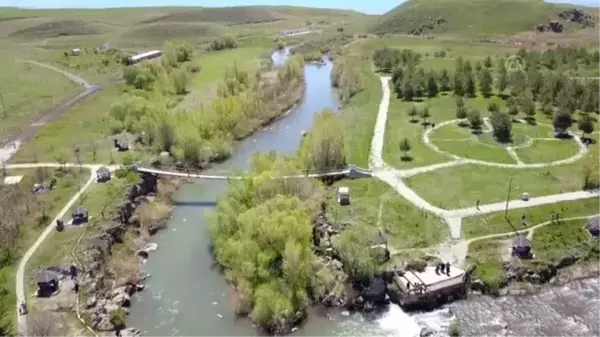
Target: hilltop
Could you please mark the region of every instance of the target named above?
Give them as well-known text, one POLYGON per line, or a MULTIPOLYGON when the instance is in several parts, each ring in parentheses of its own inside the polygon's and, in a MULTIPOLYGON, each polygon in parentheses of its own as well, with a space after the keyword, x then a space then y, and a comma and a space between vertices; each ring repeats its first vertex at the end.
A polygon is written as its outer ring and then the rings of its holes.
POLYGON ((588 8, 562 4, 552 4, 537 0, 408 0, 381 16, 372 28, 373 32, 379 34, 438 34, 442 33, 477 36, 503 34, 510 34, 525 31, 533 31, 537 25, 547 25, 552 21, 559 21, 566 31, 573 31, 594 24, 588 20, 587 24, 571 22, 569 15, 560 14, 574 8, 597 23, 597 9, 588 8))
POLYGON ((246 6, 242 7, 160 7, 138 8, 82 9, 35 9, 3 8, 0 12, 0 37, 16 42, 29 42, 37 40, 59 38, 44 42, 43 48, 62 47, 60 42, 69 42, 69 44, 97 44, 107 42, 135 46, 161 43, 165 40, 175 38, 200 43, 204 40, 225 34, 239 37, 266 36, 276 34, 283 29, 292 29, 306 27, 316 30, 333 28, 358 21, 369 15, 347 10, 322 9, 286 6, 246 6))

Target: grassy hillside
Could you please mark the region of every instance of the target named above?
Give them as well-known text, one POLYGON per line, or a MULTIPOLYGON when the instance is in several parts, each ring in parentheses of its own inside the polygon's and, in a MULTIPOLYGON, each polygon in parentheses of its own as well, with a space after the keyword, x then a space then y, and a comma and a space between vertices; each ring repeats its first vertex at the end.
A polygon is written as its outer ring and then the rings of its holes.
POLYGON ((557 20, 562 22, 566 30, 573 30, 581 27, 580 25, 559 20, 558 13, 573 5, 551 4, 538 0, 410 0, 393 9, 379 18, 373 28, 373 32, 380 34, 416 34, 438 34, 442 33, 471 35, 476 36, 517 33, 523 31, 533 31, 536 24, 546 24, 552 20, 557 20))

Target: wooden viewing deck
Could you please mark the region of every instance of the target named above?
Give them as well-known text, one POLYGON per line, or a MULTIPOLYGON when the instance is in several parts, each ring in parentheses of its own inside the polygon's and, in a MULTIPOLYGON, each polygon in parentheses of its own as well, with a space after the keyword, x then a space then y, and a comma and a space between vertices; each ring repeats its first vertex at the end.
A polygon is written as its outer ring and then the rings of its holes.
POLYGON ((444 300, 449 297, 453 298, 465 294, 471 274, 457 267, 451 266, 449 275, 440 273, 436 273, 434 266, 427 266, 424 271, 420 272, 414 271, 406 271, 402 273, 395 273, 394 282, 397 286, 399 290, 398 299, 399 304, 404 307, 419 306, 426 306, 439 300, 444 300))

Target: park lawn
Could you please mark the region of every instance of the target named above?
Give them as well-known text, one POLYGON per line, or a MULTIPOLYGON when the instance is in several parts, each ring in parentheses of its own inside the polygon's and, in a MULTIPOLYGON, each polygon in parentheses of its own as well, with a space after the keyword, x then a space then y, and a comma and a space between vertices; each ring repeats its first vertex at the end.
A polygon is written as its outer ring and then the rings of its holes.
MULTIPOLYGON (((71 96, 72 96, 84 89, 64 75, 55 71, 32 64, 17 62, 19 57, 13 56, 10 52, 0 56, 0 61, 3 65, 0 77, 0 144, 5 143, 13 135, 24 128, 71 96)), ((0 48, 4 49, 4 44, 0 43, 0 48)))
POLYGON ((447 226, 441 219, 420 210, 401 197, 390 187, 384 183, 374 179, 358 179, 356 180, 343 180, 335 183, 329 192, 328 201, 328 207, 330 216, 334 221, 353 225, 376 226, 382 227, 389 236, 389 245, 395 249, 420 248, 431 246, 443 241, 449 234, 447 226), (342 206, 337 203, 336 195, 338 186, 349 186, 351 204, 347 206, 342 206))
POLYGON ((378 76, 370 71, 370 67, 364 67, 364 73, 366 78, 365 83, 365 89, 357 94, 341 107, 341 114, 345 128, 345 141, 346 159, 348 163, 356 165, 364 168, 369 168, 369 157, 374 129, 382 94, 380 80, 378 76))
MULTIPOLYGON (((436 152, 423 143, 422 138, 422 133, 425 127, 417 123, 411 122, 407 113, 414 103, 401 101, 392 91, 390 104, 387 117, 386 130, 384 138, 383 159, 392 166, 398 168, 409 168, 422 166, 444 162, 450 160, 450 156, 445 156, 436 152), (403 160, 404 155, 399 149, 399 143, 404 138, 408 138, 412 148, 408 155, 413 159, 410 161, 403 160)), ((438 121, 453 119, 454 112, 449 110, 448 102, 453 102, 445 97, 430 100, 430 112, 432 116, 429 120, 438 121)), ((423 104, 417 104, 420 110, 423 104)))
POLYGON ((573 140, 534 140, 531 146, 528 147, 515 149, 518 156, 525 164, 543 163, 548 163, 569 158, 577 154, 579 150, 578 144, 573 140))
MULTIPOLYGON (((531 197, 535 197, 581 190, 583 185, 583 167, 588 160, 598 162, 598 145, 594 145, 583 158, 574 163, 543 168, 504 168, 470 164, 436 170, 431 172, 419 174, 411 177, 407 180, 407 185, 414 189, 416 193, 436 206, 450 209, 474 206, 478 199, 483 204, 505 201, 508 189, 508 183, 511 175, 513 176, 511 194, 511 199, 519 198, 525 192, 529 193, 531 197)), ((600 172, 596 170, 592 174, 592 181, 598 181, 600 172)))
POLYGON ((438 128, 430 132, 429 136, 430 140, 437 144, 436 140, 437 141, 450 140, 465 140, 469 139, 473 137, 472 130, 467 126, 460 126, 457 124, 453 123, 438 128))
POLYGON ((441 150, 451 153, 460 157, 491 162, 511 164, 516 164, 516 162, 508 153, 505 148, 491 145, 487 145, 476 139, 468 139, 466 140, 457 140, 435 141, 434 144, 438 146, 441 150))
MULTIPOLYGON (((545 121, 540 121, 540 124, 532 125, 527 123, 515 122, 512 123, 512 134, 515 139, 526 137, 534 138, 554 138, 555 136, 553 128, 551 125, 545 124, 545 121)), ((515 144, 516 147, 520 144, 515 144)))
POLYGON ((580 219, 576 220, 564 221, 556 224, 550 224, 537 229, 534 232, 531 244, 533 251, 536 256, 536 259, 550 261, 555 261, 559 260, 570 252, 588 252, 591 247, 598 247, 598 238, 593 238, 589 233, 587 229, 587 219, 580 219))
POLYGON ((474 276, 480 280, 489 287, 496 289, 500 288, 505 279, 502 262, 502 256, 507 253, 502 251, 506 246, 505 240, 495 239, 489 239, 487 240, 476 241, 469 244, 467 259, 467 264, 475 265, 474 276))
MULTIPOLYGON (((556 212, 560 214, 560 218, 564 219, 573 217, 590 216, 600 213, 598 205, 598 198, 590 198, 582 200, 567 201, 554 204, 550 204, 521 209, 509 210, 506 218, 510 221, 506 221, 504 211, 478 216, 468 217, 462 219, 462 236, 468 239, 493 234, 508 233, 515 230, 525 230, 529 227, 549 221, 552 212, 556 212), (520 219, 522 214, 526 215, 525 227, 522 225, 520 219)), ((534 233, 538 233, 540 229, 536 229, 534 233)))
POLYGON ((136 151, 120 152, 114 152, 113 136, 110 131, 111 119, 109 115, 111 105, 116 102, 122 91, 119 85, 113 85, 108 87, 66 111, 60 118, 48 123, 41 128, 36 137, 25 143, 11 159, 11 163, 26 163, 33 162, 36 157, 38 162, 55 162, 60 158, 73 163, 77 161, 73 149, 77 146, 80 150, 82 163, 110 163, 112 158, 115 163, 121 163, 125 157, 137 156, 136 151), (96 145, 96 156, 95 161, 92 151, 94 142, 96 145))

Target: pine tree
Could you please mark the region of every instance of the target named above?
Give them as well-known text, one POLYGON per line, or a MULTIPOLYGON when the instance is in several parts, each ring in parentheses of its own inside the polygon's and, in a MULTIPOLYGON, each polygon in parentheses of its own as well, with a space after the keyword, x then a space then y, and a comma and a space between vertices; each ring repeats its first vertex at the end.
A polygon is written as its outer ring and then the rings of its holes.
POLYGON ((435 97, 438 94, 439 90, 436 78, 436 73, 432 71, 428 73, 427 78, 427 85, 428 97, 433 98, 431 97, 435 97))
POLYGON ((563 134, 567 132, 568 128, 572 125, 572 119, 571 112, 564 108, 560 109, 554 113, 553 121, 553 125, 555 129, 555 132, 559 134, 563 134))
POLYGON ((487 56, 484 61, 484 66, 487 68, 491 68, 492 66, 492 60, 490 56, 487 56))
POLYGON ((443 68, 445 69, 442 69, 441 74, 439 80, 440 91, 444 92, 449 91, 451 90, 450 81, 449 75, 447 69, 443 68))
POLYGON ((499 64, 498 69, 498 77, 496 83, 496 87, 499 92, 501 96, 506 88, 507 88, 508 84, 507 73, 506 69, 504 65, 504 61, 501 59, 502 60, 499 64))
POLYGON ((405 79, 403 84, 402 87, 402 96, 404 100, 408 101, 412 101, 412 100, 414 97, 414 92, 412 83, 411 83, 410 79, 405 79))
POLYGON ((468 97, 475 97, 476 95, 476 85, 474 77, 472 73, 473 72, 470 72, 466 74, 465 79, 465 92, 468 97))
POLYGON ((594 125, 593 120, 588 113, 584 113, 583 115, 582 113, 578 121, 578 128, 582 133, 582 137, 593 132, 594 130, 594 125))
POLYGON ((410 120, 411 122, 415 121, 415 117, 418 115, 418 111, 417 106, 413 104, 409 110, 408 113, 409 118, 410 116, 410 120))
POLYGON ((514 120, 519 113, 518 104, 515 98, 514 97, 510 97, 507 102, 508 110, 508 114, 511 115, 514 120))
POLYGON ((426 104, 420 114, 423 120, 423 124, 428 124, 428 119, 431 115, 430 114, 429 108, 426 104))
POLYGON ((488 68, 484 68, 481 70, 480 81, 480 89, 481 93, 484 97, 488 98, 492 95, 492 91, 493 79, 491 74, 488 68))

